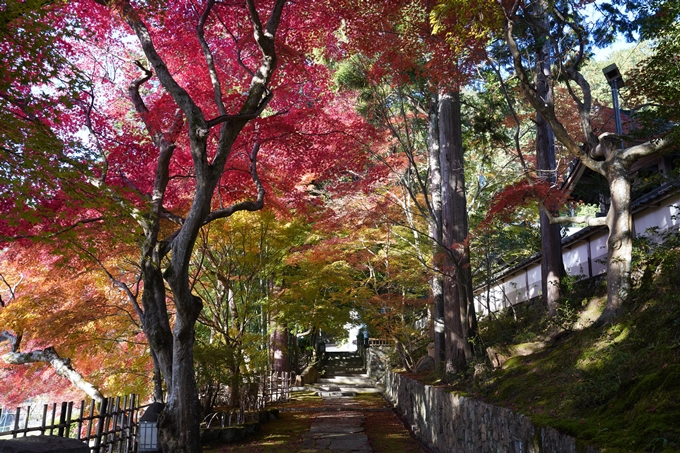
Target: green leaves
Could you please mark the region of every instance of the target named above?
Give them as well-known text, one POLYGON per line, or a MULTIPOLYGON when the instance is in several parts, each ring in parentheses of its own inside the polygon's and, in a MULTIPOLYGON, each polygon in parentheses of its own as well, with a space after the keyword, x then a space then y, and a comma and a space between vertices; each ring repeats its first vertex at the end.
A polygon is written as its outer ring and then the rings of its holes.
POLYGON ((650 135, 667 132, 672 129, 672 134, 679 136, 677 125, 680 121, 680 88, 676 82, 680 77, 680 24, 676 22, 661 29, 653 48, 654 54, 643 61, 639 67, 626 74, 626 79, 631 96, 631 101, 638 105, 644 105, 636 115, 641 121, 643 126, 642 135, 650 135))

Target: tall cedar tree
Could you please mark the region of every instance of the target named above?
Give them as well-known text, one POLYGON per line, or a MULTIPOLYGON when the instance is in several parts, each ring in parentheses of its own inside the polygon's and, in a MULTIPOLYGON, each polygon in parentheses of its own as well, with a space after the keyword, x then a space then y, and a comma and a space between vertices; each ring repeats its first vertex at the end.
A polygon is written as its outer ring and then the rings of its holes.
MULTIPOLYGON (((443 358, 446 371, 461 371, 471 356, 470 331, 476 325, 470 275, 467 216, 464 179, 459 89, 474 71, 475 64, 482 58, 486 34, 483 26, 466 27, 471 20, 498 22, 498 15, 484 13, 494 11, 481 3, 479 8, 468 8, 465 13, 453 19, 437 9, 437 2, 428 1, 408 2, 396 0, 371 4, 347 0, 337 3, 346 22, 342 32, 348 37, 344 55, 360 53, 372 62, 372 69, 367 78, 369 83, 378 83, 386 74, 394 86, 406 86, 418 80, 426 80, 430 92, 423 110, 427 112, 429 128, 429 141, 427 153, 427 179, 423 178, 418 170, 410 169, 411 179, 404 185, 411 191, 413 201, 423 200, 418 209, 430 224, 429 235, 433 243, 433 253, 431 294, 433 299, 435 358, 438 365, 443 358), (438 14, 446 15, 445 26, 435 31, 430 23, 430 16, 438 14), (443 35, 457 33, 456 45, 450 45, 443 35), (417 197, 418 193, 425 195, 424 199, 417 197)), ((384 124, 389 124, 390 118, 383 118, 384 124)))

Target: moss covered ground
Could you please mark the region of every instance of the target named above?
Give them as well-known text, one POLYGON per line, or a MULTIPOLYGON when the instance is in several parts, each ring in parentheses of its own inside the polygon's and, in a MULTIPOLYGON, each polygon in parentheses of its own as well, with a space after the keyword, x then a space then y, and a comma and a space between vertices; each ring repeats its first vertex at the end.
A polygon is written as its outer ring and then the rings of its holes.
POLYGON ((296 453, 302 449, 303 435, 309 431, 314 417, 313 413, 295 412, 283 412, 278 419, 263 423, 259 433, 248 438, 242 442, 216 446, 205 446, 202 452, 211 453, 231 452, 236 453, 296 453))
MULTIPOLYGON (((484 351, 489 347, 502 351, 523 350, 522 342, 542 340, 544 345, 532 353, 510 357, 500 369, 492 370, 481 355, 474 368, 462 375, 453 376, 451 389, 478 397, 492 404, 501 405, 529 416, 537 424, 551 426, 576 437, 582 443, 601 448, 603 452, 680 452, 680 253, 671 249, 660 258, 648 258, 639 263, 636 272, 636 288, 625 308, 625 313, 612 323, 604 324, 590 321, 581 314, 587 310, 590 318, 604 307, 603 283, 594 289, 570 287, 561 305, 558 319, 549 321, 538 304, 531 305, 487 319, 481 323, 478 350, 484 351)), ((420 378, 434 383, 441 377, 434 374, 420 378)))

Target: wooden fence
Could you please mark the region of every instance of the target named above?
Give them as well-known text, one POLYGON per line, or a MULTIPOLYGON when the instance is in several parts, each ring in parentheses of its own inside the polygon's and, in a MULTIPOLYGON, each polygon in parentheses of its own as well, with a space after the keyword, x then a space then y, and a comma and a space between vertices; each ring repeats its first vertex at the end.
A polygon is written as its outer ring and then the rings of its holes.
MULTIPOLYGON (((88 407, 83 400, 74 412, 74 402, 55 403, 51 405, 44 404, 41 417, 34 417, 30 407, 17 407, 15 411, 5 413, 5 419, 13 417, 13 427, 8 431, 0 434, 0 440, 4 437, 24 437, 30 434, 75 438, 88 444, 92 453, 134 452, 137 423, 137 418, 140 407, 136 394, 123 397, 107 398, 101 403, 97 405, 93 400, 88 407), (38 424, 30 423, 32 417, 38 424)), ((0 409, 0 420, 3 414, 0 409)))
POLYGON ((243 424, 251 421, 255 421, 259 419, 259 412, 263 410, 267 405, 272 403, 286 401, 290 399, 290 393, 295 381, 295 374, 287 372, 272 372, 272 374, 260 376, 259 380, 258 391, 256 395, 246 395, 242 397, 239 407, 235 407, 219 410, 206 415, 203 420, 202 427, 206 428, 217 427, 226 427, 243 424))
POLYGON ((291 388, 294 384, 295 380, 295 373, 285 372, 272 372, 271 374, 262 376, 260 379, 260 393, 265 405, 273 402, 286 401, 290 398, 290 394, 291 388))
POLYGON ((390 339, 380 338, 369 338, 369 339, 368 343, 369 347, 387 347, 394 346, 394 341, 390 339))
MULTIPOLYGON (((74 438, 87 443, 92 453, 127 453, 136 451, 136 439, 139 427, 138 422, 140 410, 149 406, 140 406, 136 394, 123 397, 107 398, 99 405, 92 401, 88 406, 83 400, 75 409, 73 402, 44 404, 41 414, 33 414, 31 407, 18 407, 13 411, 0 411, 0 420, 13 419, 8 431, 0 432, 0 440, 9 437, 13 438, 31 435, 44 435, 74 438)), ((204 427, 217 426, 230 426, 245 423, 254 419, 267 404, 288 400, 295 378, 295 373, 273 373, 260 376, 257 395, 243 397, 240 407, 210 414, 204 418, 204 427)))

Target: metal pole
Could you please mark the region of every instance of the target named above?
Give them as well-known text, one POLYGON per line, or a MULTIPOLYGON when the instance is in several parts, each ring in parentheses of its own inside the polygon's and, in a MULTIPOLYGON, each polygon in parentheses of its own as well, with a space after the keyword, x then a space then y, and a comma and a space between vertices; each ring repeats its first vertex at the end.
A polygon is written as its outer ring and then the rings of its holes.
MULTIPOLYGON (((622 124, 620 115, 620 111, 618 95, 618 84, 616 78, 610 84, 612 92, 612 96, 614 109, 616 131, 617 135, 622 136, 622 124)), ((621 149, 624 149, 624 142, 625 141, 621 140, 621 149)))

